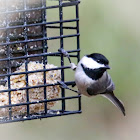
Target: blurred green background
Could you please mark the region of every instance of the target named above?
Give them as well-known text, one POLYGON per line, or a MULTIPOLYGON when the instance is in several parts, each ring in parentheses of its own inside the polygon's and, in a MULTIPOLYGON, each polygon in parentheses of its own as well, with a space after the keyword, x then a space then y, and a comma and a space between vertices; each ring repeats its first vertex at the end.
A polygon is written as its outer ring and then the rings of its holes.
MULTIPOLYGON (((110 66, 113 68, 109 71, 116 86, 116 91, 115 89, 116 96, 120 98, 124 103, 126 110, 126 117, 123 116, 114 105, 107 100, 102 97, 98 96, 94 98, 89 98, 82 95, 82 114, 65 116, 61 117, 49 118, 41 120, 36 120, 16 123, 6 124, 0 124, 0 139, 7 140, 40 140, 94 140, 140 140, 140 113, 139 108, 140 106, 139 102, 140 98, 140 82, 139 78, 140 66, 139 60, 140 60, 140 13, 140 1, 136 0, 119 0, 115 1, 109 0, 82 0, 80 6, 79 12, 80 14, 80 35, 81 57, 85 54, 96 52, 103 53, 110 61, 110 66)), ((71 8, 66 9, 64 17, 69 20, 73 15, 71 8)), ((72 80, 75 73, 71 72, 72 75, 66 76, 66 80, 72 80)), ((73 47, 73 42, 68 41, 67 49, 73 47)), ((66 94, 71 95, 71 92, 67 91, 66 94)), ((53 18, 56 16, 55 11, 53 14, 53 18)), ((71 103, 69 106, 74 106, 76 105, 71 103)), ((54 4, 57 2, 53 2, 54 4)))

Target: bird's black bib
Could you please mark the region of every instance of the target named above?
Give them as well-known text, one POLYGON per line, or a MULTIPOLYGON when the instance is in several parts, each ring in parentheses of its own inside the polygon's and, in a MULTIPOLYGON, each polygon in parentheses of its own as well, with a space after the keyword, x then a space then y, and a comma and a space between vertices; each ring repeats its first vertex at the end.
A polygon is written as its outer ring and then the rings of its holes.
POLYGON ((94 69, 87 68, 83 66, 85 65, 82 64, 81 65, 83 69, 83 70, 87 76, 93 80, 97 80, 97 79, 101 78, 106 69, 102 68, 94 69))

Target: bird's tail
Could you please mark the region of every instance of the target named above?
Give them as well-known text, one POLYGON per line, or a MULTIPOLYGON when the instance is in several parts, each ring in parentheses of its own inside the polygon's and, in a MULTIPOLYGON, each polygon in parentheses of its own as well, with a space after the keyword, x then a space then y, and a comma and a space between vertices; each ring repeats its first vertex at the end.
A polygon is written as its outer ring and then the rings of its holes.
POLYGON ((112 102, 115 106, 121 110, 124 116, 125 116, 125 109, 123 103, 118 99, 117 98, 114 94, 113 92, 111 93, 106 93, 101 95, 106 98, 112 102))

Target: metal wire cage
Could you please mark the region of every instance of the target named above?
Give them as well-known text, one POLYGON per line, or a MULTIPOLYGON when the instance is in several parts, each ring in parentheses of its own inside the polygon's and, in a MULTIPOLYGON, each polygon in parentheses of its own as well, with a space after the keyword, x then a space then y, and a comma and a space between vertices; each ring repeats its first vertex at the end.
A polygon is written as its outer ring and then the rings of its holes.
MULTIPOLYGON (((71 67, 69 65, 65 65, 64 60, 64 56, 57 50, 60 48, 64 49, 68 49, 68 53, 70 53, 70 57, 79 61, 80 56, 79 33, 79 19, 78 6, 80 2, 78 0, 72 1, 64 1, 60 0, 53 2, 50 0, 49 2, 45 0, 1 0, 0 3, 1 4, 0 11, 0 123, 5 123, 37 119, 45 118, 49 117, 66 115, 71 114, 81 113, 81 99, 80 95, 66 96, 64 88, 60 89, 61 92, 60 95, 53 98, 48 98, 48 87, 55 87, 59 88, 58 82, 49 83, 46 74, 47 72, 56 71, 60 70, 60 80, 65 82, 68 85, 72 85, 75 81, 65 81, 65 71, 71 67), (30 85, 30 74, 37 74, 41 73, 43 77, 43 83, 40 84, 30 85), (71 110, 67 109, 67 100, 77 100, 77 109, 73 109, 71 110), (64 20, 65 8, 70 7, 75 16, 76 17, 72 19, 68 17, 64 20), (38 97, 38 100, 31 100, 30 97, 31 91, 36 91, 41 90, 41 94, 42 98, 38 97), (45 67, 51 58, 57 58, 58 62, 59 62, 58 67, 45 67), (71 41, 75 39, 76 40, 75 49, 67 48, 67 46, 71 46, 64 40, 71 38, 71 41), (33 64, 40 64, 42 67, 39 69, 34 69, 30 70, 29 63, 32 62, 36 62, 33 64), (56 19, 54 15, 53 21, 49 21, 49 15, 52 20, 51 11, 55 11, 59 15, 56 19), (52 104, 57 101, 60 102, 60 108, 57 108, 57 102, 54 108, 49 108, 49 103, 52 104), (15 84, 15 80, 18 88, 13 88, 13 84, 15 84), (38 110, 41 108, 40 112, 31 109, 33 107, 38 110), (18 86, 22 84, 21 83, 24 79, 24 86, 18 86), (17 70, 22 66, 23 70, 17 70), (53 47, 53 48, 50 53, 49 49, 53 47), (58 31, 58 35, 56 34, 56 30, 58 31), (18 79, 19 76, 20 80, 18 79)), ((33 81, 36 82, 36 79, 33 81)))

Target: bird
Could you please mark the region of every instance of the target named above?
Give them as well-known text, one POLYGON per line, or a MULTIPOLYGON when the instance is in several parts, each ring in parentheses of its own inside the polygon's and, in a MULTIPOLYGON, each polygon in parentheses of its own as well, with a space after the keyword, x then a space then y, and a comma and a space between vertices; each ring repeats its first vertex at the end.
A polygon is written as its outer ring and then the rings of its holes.
MULTIPOLYGON (((71 89, 65 84, 63 82, 59 83, 61 84, 63 88, 69 89, 80 94, 90 97, 96 96, 100 95, 106 98, 114 104, 123 114, 125 117, 125 109, 123 103, 114 95, 115 85, 107 71, 108 70, 110 69, 109 62, 109 61, 103 54, 97 53, 91 53, 93 54, 86 55, 82 57, 77 66, 73 63, 70 60, 71 66, 71 67, 75 72, 75 85, 77 86, 78 90, 78 91, 71 89)), ((61 50, 61 51, 64 55, 70 59, 68 54, 65 50, 61 50)))

